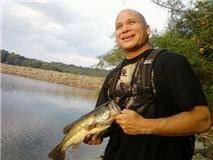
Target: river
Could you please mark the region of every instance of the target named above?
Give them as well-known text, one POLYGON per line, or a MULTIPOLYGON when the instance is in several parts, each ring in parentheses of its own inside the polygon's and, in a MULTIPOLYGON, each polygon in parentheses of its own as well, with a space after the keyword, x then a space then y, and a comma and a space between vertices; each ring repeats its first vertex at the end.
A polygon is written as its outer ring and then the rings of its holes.
MULTIPOLYGON (((1 143, 1 156, 2 160, 48 160, 48 152, 62 139, 63 135, 62 131, 65 125, 66 125, 93 109, 96 101, 94 97, 94 91, 85 89, 72 87, 36 80, 5 74, 1 74, 1 120, 2 128, 1 132, 2 136, 1 143)), ((107 139, 100 145, 91 146, 82 143, 79 148, 74 151, 70 149, 66 152, 66 160, 101 160, 100 156, 104 151, 107 139)))

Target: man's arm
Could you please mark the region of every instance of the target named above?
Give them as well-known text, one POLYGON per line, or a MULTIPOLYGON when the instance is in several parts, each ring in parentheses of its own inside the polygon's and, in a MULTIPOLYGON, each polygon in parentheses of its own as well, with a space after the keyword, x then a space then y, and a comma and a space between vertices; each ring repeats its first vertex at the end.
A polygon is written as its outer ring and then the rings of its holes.
POLYGON ((168 117, 152 119, 148 119, 143 117, 134 111, 126 109, 123 110, 121 114, 116 117, 116 123, 118 123, 126 134, 136 135, 139 134, 153 134, 165 136, 182 136, 202 133, 208 131, 211 125, 210 114, 209 110, 208 110, 207 106, 196 106, 190 110, 181 112, 181 113, 168 117))

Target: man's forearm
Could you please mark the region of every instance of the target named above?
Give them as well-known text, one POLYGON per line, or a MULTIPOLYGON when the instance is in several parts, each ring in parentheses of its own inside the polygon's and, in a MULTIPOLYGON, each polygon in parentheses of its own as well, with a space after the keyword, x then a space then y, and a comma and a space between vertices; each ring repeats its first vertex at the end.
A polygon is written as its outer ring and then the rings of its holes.
POLYGON ((154 134, 166 136, 181 136, 193 134, 197 134, 208 131, 211 125, 210 114, 208 108, 205 106, 196 106, 196 107, 188 111, 185 111, 178 114, 174 115, 170 117, 161 118, 155 119, 150 119, 149 122, 151 126, 150 134, 154 134))

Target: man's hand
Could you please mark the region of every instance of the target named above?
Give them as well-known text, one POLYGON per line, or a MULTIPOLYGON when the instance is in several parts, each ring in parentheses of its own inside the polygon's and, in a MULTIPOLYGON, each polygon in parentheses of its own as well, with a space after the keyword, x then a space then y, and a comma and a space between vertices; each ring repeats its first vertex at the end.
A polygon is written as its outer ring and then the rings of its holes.
POLYGON ((120 125, 120 126, 126 134, 134 135, 141 134, 153 134, 167 136, 182 136, 194 134, 201 133, 208 131, 211 125, 210 117, 210 113, 207 107, 208 106, 196 106, 188 111, 184 111, 172 116, 152 119, 153 118, 145 118, 134 111, 132 110, 126 109, 122 110, 120 115, 116 116, 116 123, 120 125))
POLYGON ((92 135, 87 135, 84 140, 84 143, 91 145, 94 145, 101 144, 103 140, 102 134, 101 133, 97 133, 92 135))
POLYGON ((126 134, 134 135, 141 134, 148 134, 150 130, 147 119, 143 118, 141 115, 136 112, 132 110, 126 109, 125 109, 120 112, 122 113, 117 116, 116 117, 116 123, 120 125, 120 126, 126 134))

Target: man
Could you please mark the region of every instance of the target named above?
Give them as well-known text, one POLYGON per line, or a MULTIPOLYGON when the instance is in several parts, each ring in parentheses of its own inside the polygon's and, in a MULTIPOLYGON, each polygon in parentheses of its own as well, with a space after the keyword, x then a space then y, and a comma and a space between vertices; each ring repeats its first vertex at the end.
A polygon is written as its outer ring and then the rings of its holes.
MULTIPOLYGON (((116 122, 110 128, 104 136, 109 136, 110 138, 103 157, 104 160, 188 160, 192 158, 193 150, 193 135, 207 131, 210 127, 210 115, 200 83, 197 80, 189 64, 183 56, 167 51, 163 51, 155 60, 153 71, 154 73, 153 83, 155 92, 153 97, 154 101, 154 109, 153 113, 137 112, 140 107, 147 103, 143 101, 145 96, 140 91, 141 84, 139 79, 140 75, 140 61, 149 55, 153 50, 149 40, 150 29, 146 22, 145 18, 137 11, 129 9, 124 9, 117 15, 115 26, 115 33, 116 39, 119 45, 123 50, 126 57, 121 64, 117 67, 107 76, 103 85, 97 102, 97 106, 109 100, 115 100, 123 110, 121 114, 116 117, 116 122)), ((85 139, 85 143, 92 144, 100 144, 103 139, 103 134, 89 136, 85 139)))

